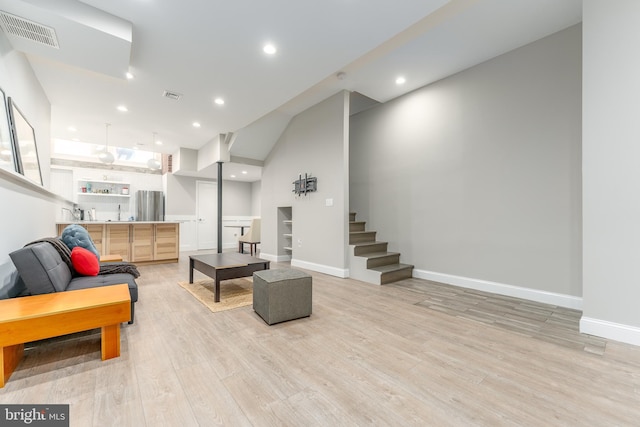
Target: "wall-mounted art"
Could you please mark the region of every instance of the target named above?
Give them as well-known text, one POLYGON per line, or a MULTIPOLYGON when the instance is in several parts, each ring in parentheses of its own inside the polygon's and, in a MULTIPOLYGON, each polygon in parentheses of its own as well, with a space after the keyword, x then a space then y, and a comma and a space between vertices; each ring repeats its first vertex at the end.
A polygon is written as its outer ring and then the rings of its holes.
POLYGON ((0 168, 15 172, 18 171, 17 164, 11 131, 10 119, 7 101, 4 91, 0 88, 0 103, 1 101, 0 110, 0 168))
POLYGON ((27 178, 40 185, 43 185, 38 155, 37 148, 35 131, 24 115, 13 101, 11 97, 8 98, 8 107, 11 123, 14 145, 16 152, 18 171, 27 178))
POLYGON ((300 174, 297 180, 293 182, 294 186, 293 192, 298 196, 302 194, 306 195, 307 193, 317 191, 317 177, 311 177, 309 174, 305 173, 304 177, 300 174))

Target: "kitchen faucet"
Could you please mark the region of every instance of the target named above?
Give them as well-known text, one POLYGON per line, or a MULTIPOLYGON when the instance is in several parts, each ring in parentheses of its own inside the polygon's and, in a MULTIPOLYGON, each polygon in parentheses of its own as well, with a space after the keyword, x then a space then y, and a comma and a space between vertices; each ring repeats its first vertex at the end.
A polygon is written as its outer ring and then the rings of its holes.
POLYGON ((118 208, 117 221, 120 221, 121 219, 121 206, 119 203, 118 208))
POLYGON ((64 211, 68 211, 71 215, 73 219, 78 220, 80 219, 80 215, 78 210, 73 211, 70 209, 63 207, 60 209, 62 210, 62 214, 64 215, 64 211))

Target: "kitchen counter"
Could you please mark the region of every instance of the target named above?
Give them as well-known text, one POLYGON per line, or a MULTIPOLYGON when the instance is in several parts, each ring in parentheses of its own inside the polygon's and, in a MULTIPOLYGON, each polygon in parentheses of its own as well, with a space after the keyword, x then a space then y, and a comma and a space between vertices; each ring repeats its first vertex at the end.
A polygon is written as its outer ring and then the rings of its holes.
POLYGON ((100 225, 109 224, 174 224, 183 222, 185 221, 109 221, 111 220, 103 221, 98 220, 94 221, 60 221, 56 222, 56 225, 62 225, 79 224, 83 225, 92 224, 100 225))
POLYGON ((56 223, 56 232, 59 237, 69 224, 77 224, 87 229, 100 255, 119 255, 123 260, 142 264, 147 263, 177 262, 179 257, 179 243, 180 221, 65 221, 56 223))

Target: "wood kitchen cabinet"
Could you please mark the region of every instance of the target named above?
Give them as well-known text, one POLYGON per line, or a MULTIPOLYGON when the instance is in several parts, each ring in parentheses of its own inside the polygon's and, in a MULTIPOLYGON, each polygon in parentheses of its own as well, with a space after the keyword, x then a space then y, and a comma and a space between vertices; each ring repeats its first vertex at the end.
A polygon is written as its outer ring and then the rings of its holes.
POLYGON ((87 230, 97 249, 100 254, 104 254, 103 247, 104 249, 104 226, 101 224, 87 224, 83 226, 87 229, 87 230))
POLYGON ((156 223, 155 228, 154 255, 154 260, 178 260, 179 254, 179 224, 175 223, 156 223))
POLYGON ((134 262, 154 261, 154 224, 146 223, 144 224, 135 224, 131 225, 131 250, 132 256, 131 261, 134 262))
MULTIPOLYGON (((78 223, 87 229, 96 247, 101 255, 120 255, 123 260, 138 264, 153 263, 177 262, 179 258, 179 223, 167 222, 108 222, 78 223)), ((57 234, 59 237, 64 229, 70 223, 57 223, 57 234)))
POLYGON ((105 249, 105 253, 101 252, 102 255, 120 255, 124 261, 131 261, 131 243, 130 224, 106 224, 105 249))

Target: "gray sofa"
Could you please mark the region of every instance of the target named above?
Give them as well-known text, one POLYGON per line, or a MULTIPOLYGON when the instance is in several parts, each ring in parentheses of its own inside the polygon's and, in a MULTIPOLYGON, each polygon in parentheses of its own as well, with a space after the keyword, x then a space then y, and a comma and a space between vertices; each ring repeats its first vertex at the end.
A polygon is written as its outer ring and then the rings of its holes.
POLYGON ((125 283, 128 285, 131 299, 131 317, 129 324, 134 322, 134 305, 138 298, 138 289, 133 275, 128 273, 100 274, 96 276, 79 276, 75 277, 54 246, 46 242, 40 242, 22 248, 11 253, 10 256, 29 294, 34 295, 112 285, 125 283))

